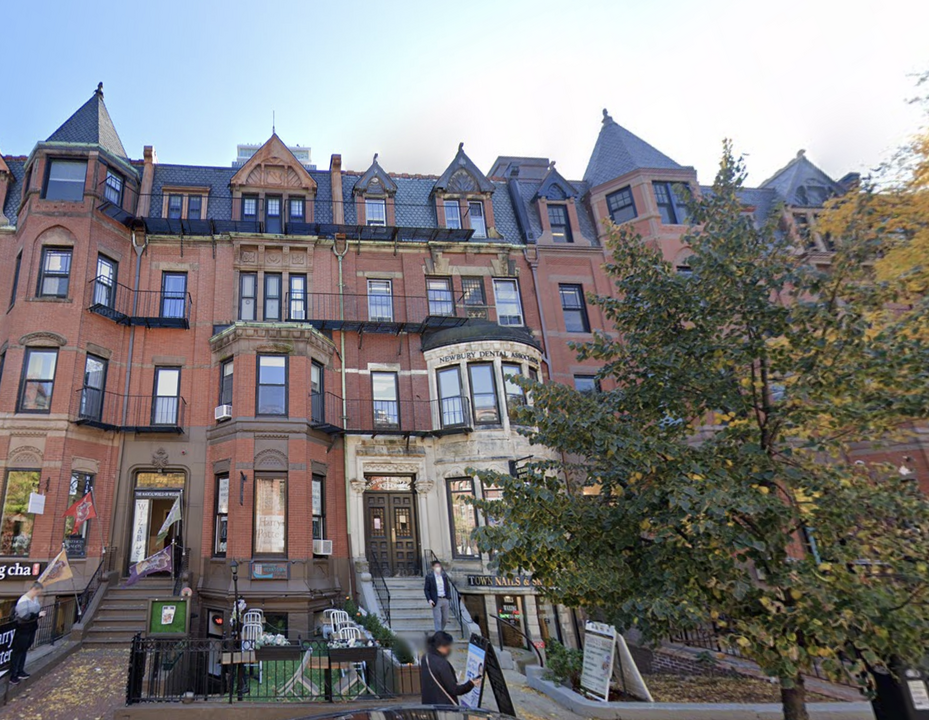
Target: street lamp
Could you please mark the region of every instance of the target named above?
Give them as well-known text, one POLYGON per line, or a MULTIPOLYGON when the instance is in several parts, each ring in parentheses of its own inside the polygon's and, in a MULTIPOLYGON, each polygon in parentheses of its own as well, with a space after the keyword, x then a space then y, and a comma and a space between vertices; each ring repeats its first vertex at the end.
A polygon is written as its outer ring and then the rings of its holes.
POLYGON ((237 686, 239 700, 242 700, 242 681, 241 672, 242 666, 237 661, 241 661, 241 657, 236 658, 236 653, 242 652, 239 641, 240 633, 240 611, 238 603, 239 596, 238 591, 238 573, 239 565, 237 561, 233 558, 230 564, 230 568, 234 587, 234 594, 233 607, 231 617, 233 624, 233 655, 234 665, 233 681, 230 685, 230 703, 232 700, 232 693, 237 686))

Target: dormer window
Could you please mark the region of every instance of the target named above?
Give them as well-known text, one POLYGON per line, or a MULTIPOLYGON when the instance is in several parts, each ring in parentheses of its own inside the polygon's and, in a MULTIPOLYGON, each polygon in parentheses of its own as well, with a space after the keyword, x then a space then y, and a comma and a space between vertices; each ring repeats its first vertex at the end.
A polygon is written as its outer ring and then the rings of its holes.
POLYGON ((365 210, 366 224, 369 226, 375 226, 382 227, 386 226, 386 202, 382 199, 365 199, 365 210))
POLYGON ((265 230, 267 233, 278 234, 282 233, 283 229, 282 216, 282 201, 280 197, 266 197, 265 201, 266 207, 265 230))
POLYGON ((122 202, 123 186, 124 181, 122 177, 108 168, 105 182, 104 195, 106 200, 117 206, 121 206, 122 202))
POLYGON ((447 200, 443 203, 445 214, 445 227, 449 229, 461 229, 461 223, 460 208, 457 200, 447 200))
POLYGON ((182 215, 183 199, 183 195, 170 195, 168 199, 168 219, 181 219, 182 215))
POLYGON ((553 241, 556 243, 573 243, 574 241, 569 221, 569 217, 566 205, 556 204, 549 204, 547 207, 549 220, 553 241))
POLYGON ((257 212, 258 200, 257 196, 243 196, 242 201, 242 211, 241 213, 243 221, 257 221, 257 212))
POLYGON ((629 221, 637 217, 637 213, 632 192, 630 187, 625 187, 607 196, 606 199, 608 211, 611 219, 615 224, 621 224, 629 221))
POLYGON ((687 224, 688 215, 684 199, 684 189, 680 183, 662 182, 653 182, 656 201, 663 225, 687 224))
POLYGON ((191 220, 200 220, 202 215, 202 196, 196 195, 188 197, 188 212, 187 217, 191 220))
POLYGON ((305 202, 304 198, 289 198, 289 216, 290 222, 301 223, 305 222, 305 202))
POLYGON ((480 201, 473 201, 468 203, 469 211, 469 216, 471 227, 474 231, 473 236, 477 238, 487 238, 486 225, 484 217, 484 204, 480 201))
POLYGON ((44 194, 45 199, 72 202, 82 202, 83 196, 87 165, 85 160, 73 160, 51 159, 44 194))

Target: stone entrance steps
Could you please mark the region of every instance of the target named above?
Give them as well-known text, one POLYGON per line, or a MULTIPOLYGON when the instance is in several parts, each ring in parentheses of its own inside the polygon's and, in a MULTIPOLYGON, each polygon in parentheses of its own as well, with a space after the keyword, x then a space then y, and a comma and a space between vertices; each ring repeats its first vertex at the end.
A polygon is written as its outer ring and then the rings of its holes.
MULTIPOLYGON (((390 595, 390 626, 394 633, 408 642, 416 651, 424 650, 426 636, 434 632, 432 609, 426 600, 423 589, 424 581, 422 577, 385 578, 390 595)), ((467 640, 461 638, 460 626, 451 614, 446 631, 456 638, 456 643, 466 647, 467 640)))
POLYGON ((173 596, 174 582, 171 578, 144 578, 130 588, 123 588, 115 585, 110 587, 103 598, 91 625, 83 640, 85 646, 128 645, 135 634, 145 631, 148 599, 173 596))

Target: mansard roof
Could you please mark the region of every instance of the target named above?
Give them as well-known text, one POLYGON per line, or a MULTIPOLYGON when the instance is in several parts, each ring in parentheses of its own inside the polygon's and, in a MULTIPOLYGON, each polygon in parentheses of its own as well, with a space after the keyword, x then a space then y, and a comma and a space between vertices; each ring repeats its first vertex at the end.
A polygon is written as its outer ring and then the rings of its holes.
MULTIPOLYGON (((0 207, 0 215, 5 216, 9 224, 15 226, 17 222, 17 213, 20 204, 22 193, 22 183, 24 182, 26 158, 22 157, 8 157, 5 160, 5 165, 9 173, 12 177, 12 181, 8 185, 6 198, 3 207, 0 207)), ((5 224, 0 217, 0 225, 5 224)))
POLYGON ((592 188, 638 169, 682 169, 682 166, 637 136, 615 122, 604 108, 601 129, 583 178, 592 188))
POLYGON ((492 193, 495 189, 494 184, 483 174, 466 154, 463 149, 464 143, 460 143, 455 158, 434 184, 433 189, 443 191, 457 193, 475 192, 492 193))
POLYGON ((371 165, 368 169, 354 185, 353 192, 358 193, 365 193, 377 195, 394 195, 397 191, 398 187, 396 182, 381 167, 378 163, 378 155, 376 152, 371 165))
POLYGON ((270 138, 237 170, 230 181, 232 186, 245 186, 284 190, 290 188, 300 188, 314 193, 318 185, 310 173, 274 131, 270 138))
POLYGON ((543 197, 549 200, 562 200, 573 197, 577 197, 579 194, 576 188, 559 173, 555 168, 555 162, 552 161, 536 193, 535 199, 543 197))
POLYGON ((103 83, 99 83, 96 90, 89 100, 76 111, 45 141, 52 142, 98 145, 116 157, 128 161, 128 157, 105 105, 103 93, 103 83))
POLYGON ((830 197, 844 193, 844 189, 830 177, 807 158, 804 150, 800 150, 795 157, 784 167, 779 170, 770 178, 762 183, 761 187, 774 190, 786 204, 801 207, 821 207, 830 197))

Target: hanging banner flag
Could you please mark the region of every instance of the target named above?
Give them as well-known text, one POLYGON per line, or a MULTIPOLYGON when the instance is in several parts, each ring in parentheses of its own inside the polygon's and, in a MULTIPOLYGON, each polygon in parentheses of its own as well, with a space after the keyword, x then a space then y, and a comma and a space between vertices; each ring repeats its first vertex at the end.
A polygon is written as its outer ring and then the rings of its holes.
POLYGON ((38 580, 43 586, 47 586, 63 580, 72 579, 73 575, 67 557, 66 551, 62 550, 49 564, 38 580))
POLYGON ((129 570, 129 576, 126 581, 124 587, 127 587, 132 585, 142 578, 156 572, 172 572, 173 568, 173 546, 169 545, 163 549, 131 566, 129 570))
POLYGON ((93 500, 92 492, 89 492, 65 511, 63 517, 71 516, 75 518, 74 528, 72 529, 73 534, 77 534, 82 524, 88 520, 97 517, 93 500))
POLYGON ((180 495, 178 495, 169 513, 166 517, 157 535, 157 539, 160 541, 164 539, 167 535, 171 526, 175 523, 181 520, 180 495))

